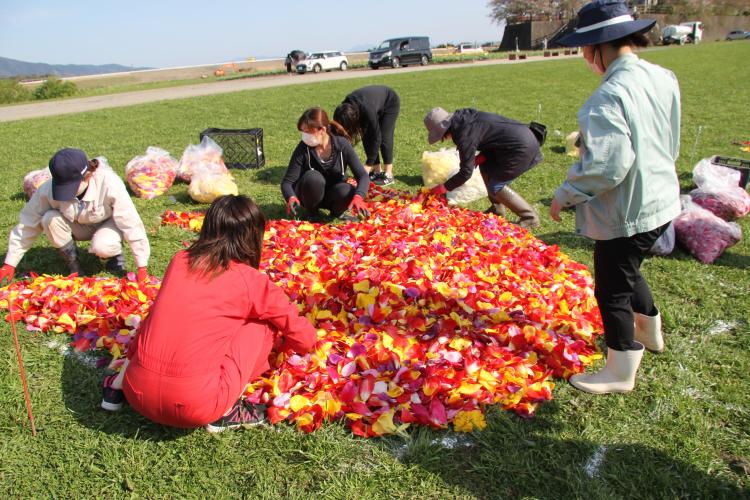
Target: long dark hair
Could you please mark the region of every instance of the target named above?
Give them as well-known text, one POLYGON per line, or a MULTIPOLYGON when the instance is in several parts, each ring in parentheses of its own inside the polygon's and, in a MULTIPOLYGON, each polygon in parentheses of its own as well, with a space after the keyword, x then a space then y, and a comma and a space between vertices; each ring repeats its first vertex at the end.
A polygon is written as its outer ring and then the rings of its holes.
POLYGON ((266 221, 265 216, 253 200, 246 196, 225 195, 214 200, 207 211, 199 237, 187 250, 190 271, 213 278, 226 271, 232 261, 246 264, 254 268, 259 268, 266 221))
POLYGON ((325 128, 330 135, 335 135, 343 137, 351 143, 352 141, 350 136, 341 124, 334 120, 330 120, 325 110, 319 107, 313 107, 305 111, 299 119, 297 125, 298 130, 302 131, 304 127, 311 129, 316 129, 325 128))
POLYGON ((334 121, 338 122, 347 132, 355 144, 356 144, 362 135, 362 130, 360 120, 360 114, 358 106, 347 102, 343 102, 334 110, 334 121))

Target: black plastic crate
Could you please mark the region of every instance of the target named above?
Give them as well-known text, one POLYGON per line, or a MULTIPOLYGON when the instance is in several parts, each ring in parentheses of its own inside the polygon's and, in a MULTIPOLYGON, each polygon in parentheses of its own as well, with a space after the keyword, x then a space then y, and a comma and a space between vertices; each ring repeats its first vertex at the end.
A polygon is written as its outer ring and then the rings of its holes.
POLYGON ((265 165, 265 159, 263 145, 263 128, 241 129, 230 129, 208 128, 200 133, 200 140, 207 136, 216 142, 223 150, 223 156, 225 164, 229 168, 238 168, 242 169, 253 168, 259 168, 265 165))
POLYGON ((746 160, 738 158, 718 156, 713 156, 710 161, 714 164, 738 170, 740 173, 739 187, 746 188, 749 180, 750 180, 750 160, 746 160))

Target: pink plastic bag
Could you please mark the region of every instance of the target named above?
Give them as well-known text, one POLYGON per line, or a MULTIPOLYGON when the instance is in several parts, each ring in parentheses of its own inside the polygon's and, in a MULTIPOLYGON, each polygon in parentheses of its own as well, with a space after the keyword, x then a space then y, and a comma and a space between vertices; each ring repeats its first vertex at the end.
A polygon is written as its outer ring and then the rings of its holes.
POLYGON ((198 169, 218 174, 227 174, 229 173, 222 157, 223 150, 218 144, 207 136, 205 136, 199 145, 189 145, 184 151, 178 167, 177 175, 182 180, 190 183, 193 173, 198 169))
POLYGON ((688 200, 685 204, 682 212, 673 222, 678 241, 687 248, 690 253, 704 263, 711 263, 717 258, 728 248, 740 241, 741 237, 741 229, 738 224, 725 221, 702 207, 688 200))
POLYGON ((152 199, 166 192, 173 185, 177 170, 177 161, 165 150, 155 147, 148 147, 145 155, 135 157, 125 167, 126 182, 137 197, 144 199, 152 199))
POLYGON ((25 175, 23 182, 23 190, 27 198, 30 199, 39 187, 45 182, 51 178, 51 174, 48 168, 38 170, 34 170, 25 175))
POLYGON ((745 190, 740 187, 716 187, 710 186, 696 189, 690 192, 692 201, 726 221, 731 221, 747 215, 750 211, 750 196, 745 190))

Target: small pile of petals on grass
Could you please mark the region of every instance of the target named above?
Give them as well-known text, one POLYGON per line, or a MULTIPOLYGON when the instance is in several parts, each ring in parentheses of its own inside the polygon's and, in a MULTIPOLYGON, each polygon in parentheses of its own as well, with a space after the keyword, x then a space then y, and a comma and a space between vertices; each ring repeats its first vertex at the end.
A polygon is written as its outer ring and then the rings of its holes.
MULTIPOLYGON (((132 272, 122 278, 32 275, 27 279, 18 281, 0 289, 0 308, 8 310, 8 302, 13 301, 13 319, 24 321, 29 331, 64 333, 71 336, 71 344, 77 351, 86 351, 94 349, 106 349, 111 354, 114 364, 126 351, 129 343, 137 331, 142 320, 146 317, 160 285, 160 279, 151 276, 145 284, 137 282, 132 272)), ((6 314, 6 320, 12 319, 6 314)))

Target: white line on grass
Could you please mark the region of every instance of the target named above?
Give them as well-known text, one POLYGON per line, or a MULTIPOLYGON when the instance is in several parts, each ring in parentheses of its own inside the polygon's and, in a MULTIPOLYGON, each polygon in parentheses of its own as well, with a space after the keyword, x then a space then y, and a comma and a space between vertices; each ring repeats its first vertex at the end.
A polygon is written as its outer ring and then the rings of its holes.
POLYGON ((605 457, 607 450, 607 445, 600 445, 589 459, 584 468, 586 475, 590 478, 596 477, 605 457))

